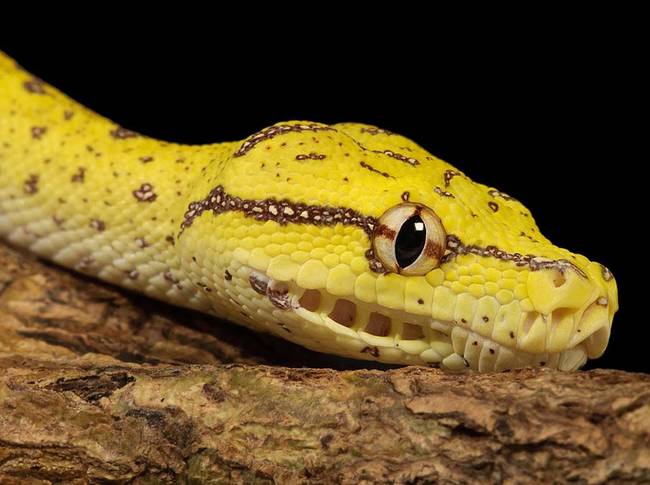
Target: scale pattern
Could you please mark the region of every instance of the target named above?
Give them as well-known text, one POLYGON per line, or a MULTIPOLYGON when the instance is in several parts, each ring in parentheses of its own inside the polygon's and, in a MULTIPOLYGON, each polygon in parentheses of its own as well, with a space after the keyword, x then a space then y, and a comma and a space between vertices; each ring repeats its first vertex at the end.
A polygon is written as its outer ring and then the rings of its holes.
POLYGON ((530 212, 514 197, 476 182, 404 137, 373 126, 351 123, 332 125, 302 121, 281 122, 240 141, 194 147, 150 139, 121 127, 83 107, 25 71, 0 52, 0 235, 10 242, 64 266, 164 301, 204 311, 260 331, 269 332, 314 350, 356 358, 404 364, 434 364, 453 371, 495 371, 538 364, 572 371, 603 352, 608 342, 612 320, 618 306, 615 280, 604 266, 551 244, 539 231, 530 212), (406 200, 429 206, 440 218, 448 235, 442 265, 422 277, 388 273, 372 251, 372 234, 383 211, 406 200))

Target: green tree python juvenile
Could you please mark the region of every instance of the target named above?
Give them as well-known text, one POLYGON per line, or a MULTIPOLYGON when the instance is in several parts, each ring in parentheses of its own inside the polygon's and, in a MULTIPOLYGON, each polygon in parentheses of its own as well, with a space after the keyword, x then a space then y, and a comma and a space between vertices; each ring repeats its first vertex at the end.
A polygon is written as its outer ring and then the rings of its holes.
POLYGON ((459 170, 432 155, 407 138, 372 126, 354 123, 330 125, 303 121, 280 122, 241 141, 195 146, 158 141, 125 129, 77 104, 0 53, 0 235, 9 242, 68 268, 176 305, 192 308, 283 338, 320 352, 398 364, 433 364, 449 370, 496 371, 528 366, 543 366, 573 371, 604 352, 618 305, 615 280, 606 267, 554 245, 540 233, 529 211, 515 197, 475 182, 459 170))

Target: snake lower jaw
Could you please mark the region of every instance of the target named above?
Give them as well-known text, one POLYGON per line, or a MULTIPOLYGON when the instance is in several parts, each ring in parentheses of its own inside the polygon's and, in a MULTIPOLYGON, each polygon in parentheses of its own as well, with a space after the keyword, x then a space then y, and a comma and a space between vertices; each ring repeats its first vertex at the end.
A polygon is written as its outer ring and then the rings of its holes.
MULTIPOLYGON (((524 337, 511 333, 513 345, 503 345, 491 334, 488 338, 475 329, 460 325, 458 321, 447 321, 383 307, 377 304, 359 301, 353 296, 335 296, 322 289, 304 289, 292 281, 286 282, 274 280, 266 274, 247 267, 249 286, 257 293, 265 296, 271 310, 266 317, 276 323, 268 326, 269 330, 310 349, 358 359, 373 360, 396 364, 437 365, 447 370, 489 372, 535 366, 543 366, 569 371, 578 369, 590 358, 598 357, 604 351, 609 335, 609 326, 598 311, 585 311, 574 328, 573 334, 565 347, 554 351, 546 347, 539 352, 528 352, 519 348, 535 331, 535 324, 541 316, 533 312, 522 315, 524 337), (581 332, 587 328, 580 323, 587 318, 590 331, 581 332)), ((547 317, 543 316, 544 325, 550 326, 547 317)), ((546 340, 552 341, 551 332, 546 340)))

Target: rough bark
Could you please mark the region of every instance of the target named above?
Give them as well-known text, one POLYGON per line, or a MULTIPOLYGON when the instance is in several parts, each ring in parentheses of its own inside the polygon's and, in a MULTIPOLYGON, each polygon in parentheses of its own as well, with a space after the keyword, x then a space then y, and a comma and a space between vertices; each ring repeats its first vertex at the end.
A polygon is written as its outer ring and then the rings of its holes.
POLYGON ((376 482, 441 483, 545 483, 570 481, 580 483, 650 483, 650 375, 600 370, 568 374, 540 369, 489 375, 458 376, 424 368, 370 368, 366 365, 327 357, 190 312, 173 308, 85 279, 0 245, 0 483, 151 483, 170 482, 193 483, 372 483, 376 482))

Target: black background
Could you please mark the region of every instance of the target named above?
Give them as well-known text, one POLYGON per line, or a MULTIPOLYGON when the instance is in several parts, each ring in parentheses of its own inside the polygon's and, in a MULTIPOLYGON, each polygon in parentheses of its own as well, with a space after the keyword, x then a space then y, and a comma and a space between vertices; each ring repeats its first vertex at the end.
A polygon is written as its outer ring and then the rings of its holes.
POLYGON ((266 29, 264 39, 246 39, 253 27, 219 36, 217 24, 200 38, 171 27, 158 36, 143 35, 137 40, 123 38, 118 25, 110 38, 88 32, 68 41, 52 35, 42 42, 17 36, 0 47, 27 69, 89 107, 128 128, 158 138, 187 143, 203 143, 240 139, 279 120, 304 119, 323 122, 356 121, 373 124, 406 135, 476 179, 515 196, 531 209, 543 233, 555 243, 607 265, 617 278, 621 309, 615 318, 609 348, 601 359, 590 362, 589 366, 650 372, 646 301, 650 300, 645 229, 645 176, 646 152, 640 149, 641 133, 647 130, 644 83, 640 74, 648 57, 642 57, 634 30, 605 15, 597 19, 576 17, 563 24, 522 25, 505 33, 499 25, 476 33, 470 28, 438 31, 439 23, 409 29, 397 22, 383 25, 383 37, 362 33, 353 40, 339 38, 334 23, 325 31, 304 30, 305 24, 266 29))

